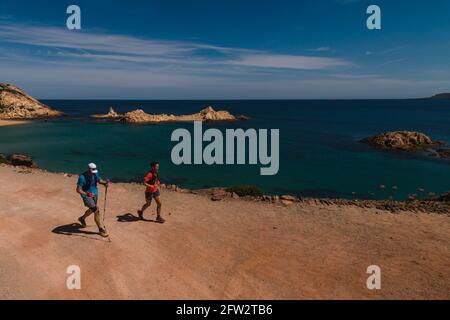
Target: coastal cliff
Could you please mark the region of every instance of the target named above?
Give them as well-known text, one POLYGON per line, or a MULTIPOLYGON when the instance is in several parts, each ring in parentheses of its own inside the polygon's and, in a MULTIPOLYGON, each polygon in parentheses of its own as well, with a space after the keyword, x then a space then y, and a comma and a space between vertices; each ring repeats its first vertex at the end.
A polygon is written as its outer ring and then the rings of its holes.
POLYGON ((53 109, 35 99, 16 86, 10 84, 0 83, 0 119, 8 120, 13 119, 24 119, 45 118, 63 116, 62 112, 53 109))
POLYGON ((450 93, 439 93, 441 94, 437 94, 431 97, 431 99, 440 100, 450 100, 450 93))

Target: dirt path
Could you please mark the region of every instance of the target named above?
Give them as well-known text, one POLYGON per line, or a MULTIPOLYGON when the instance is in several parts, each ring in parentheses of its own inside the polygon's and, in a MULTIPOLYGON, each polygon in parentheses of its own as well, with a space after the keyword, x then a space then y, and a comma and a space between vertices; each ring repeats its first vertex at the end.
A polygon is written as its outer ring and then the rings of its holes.
POLYGON ((75 191, 76 178, 37 171, 19 173, 18 169, 0 166, 0 299, 30 298, 35 299, 272 299, 345 299, 450 298, 450 216, 405 213, 393 214, 371 209, 331 206, 326 207, 301 204, 287 207, 229 199, 218 202, 210 201, 208 197, 163 190, 163 208, 167 222, 163 225, 151 222, 135 221, 136 210, 143 202, 142 186, 128 184, 114 184, 109 191, 109 201, 106 223, 112 239, 111 243, 90 232, 97 232, 92 218, 88 221, 89 227, 82 232, 68 235, 62 233, 78 231, 71 226, 84 209, 75 191), (379 265, 382 271, 382 289, 373 291, 366 289, 366 270, 369 265, 379 265), (67 290, 66 285, 66 267, 77 264, 81 269, 81 290, 67 290))

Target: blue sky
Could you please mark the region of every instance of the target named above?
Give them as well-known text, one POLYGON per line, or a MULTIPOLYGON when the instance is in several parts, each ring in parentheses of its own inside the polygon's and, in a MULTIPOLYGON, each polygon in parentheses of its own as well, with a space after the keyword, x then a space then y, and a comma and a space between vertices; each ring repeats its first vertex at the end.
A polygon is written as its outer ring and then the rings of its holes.
POLYGON ((2 0, 0 4, 0 82, 14 83, 39 98, 154 99, 273 99, 396 98, 419 97, 450 90, 450 0, 412 1, 317 0, 313 1, 287 0, 282 1, 248 0, 137 1, 56 1, 2 0), (66 8, 72 4, 80 5, 82 15, 82 30, 71 31, 66 28, 66 8), (367 30, 366 25, 366 10, 369 4, 378 4, 382 11, 382 30, 367 30))

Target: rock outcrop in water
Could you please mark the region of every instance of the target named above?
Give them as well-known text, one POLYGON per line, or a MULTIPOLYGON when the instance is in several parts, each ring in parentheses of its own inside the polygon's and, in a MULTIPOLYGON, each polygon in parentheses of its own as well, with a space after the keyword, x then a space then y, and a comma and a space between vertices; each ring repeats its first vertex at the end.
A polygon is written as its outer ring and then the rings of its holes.
POLYGON ((2 154, 0 154, 0 163, 6 164, 9 165, 26 167, 33 168, 37 168, 38 166, 30 156, 19 154, 13 154, 6 156, 2 154))
POLYGON ((394 132, 388 132, 378 135, 362 139, 361 142, 374 146, 379 147, 384 149, 407 150, 422 150, 428 148, 437 146, 443 144, 440 142, 432 139, 426 135, 422 133, 418 132, 402 131, 396 131, 394 132))
POLYGON ((92 118, 105 119, 115 119, 122 118, 125 116, 122 114, 120 114, 116 112, 113 108, 114 107, 110 107, 108 113, 106 114, 97 114, 91 115, 92 118))
POLYGON ((158 114, 149 114, 140 109, 129 112, 124 115, 122 121, 126 123, 149 123, 172 122, 197 121, 230 121, 245 120, 249 118, 242 116, 237 116, 233 115, 227 111, 216 111, 210 106, 197 113, 189 115, 158 114))
POLYGON ((121 121, 125 123, 137 124, 142 123, 151 123, 172 122, 195 121, 227 121, 248 120, 249 118, 245 116, 237 116, 233 115, 227 111, 216 111, 210 106, 197 113, 188 115, 158 114, 150 114, 141 109, 139 109, 122 114, 117 113, 112 107, 107 114, 97 114, 91 115, 92 118, 103 119, 108 119, 117 121, 121 121))
POLYGON ((421 151, 435 157, 450 159, 450 148, 439 141, 435 140, 420 132, 397 131, 395 132, 388 132, 378 135, 362 139, 361 142, 379 148, 389 150, 412 151, 421 151))
POLYGON ((0 83, 0 119, 26 119, 45 118, 63 116, 62 112, 53 109, 35 99, 17 87, 9 84, 0 83))

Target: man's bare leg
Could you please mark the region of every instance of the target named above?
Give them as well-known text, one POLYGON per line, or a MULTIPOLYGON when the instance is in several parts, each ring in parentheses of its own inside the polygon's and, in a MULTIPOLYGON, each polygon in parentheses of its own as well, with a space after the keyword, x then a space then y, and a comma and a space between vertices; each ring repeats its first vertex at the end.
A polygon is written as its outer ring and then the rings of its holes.
POLYGON ((92 209, 88 209, 82 217, 84 219, 85 219, 90 216, 93 212, 93 211, 92 209))
POLYGON ((94 214, 94 218, 95 222, 97 225, 99 229, 105 229, 103 223, 102 224, 101 214, 99 209, 97 209, 97 210, 94 214))
POLYGON ((143 219, 143 215, 146 209, 147 209, 151 206, 152 200, 150 199, 151 200, 147 200, 145 204, 142 206, 141 210, 138 210, 138 214, 140 219, 143 219))
POLYGON ((165 221, 166 220, 161 217, 162 203, 162 202, 159 196, 158 196, 154 198, 157 205, 157 216, 156 220, 161 223, 164 223, 165 221))
POLYGON ((106 229, 102 221, 102 215, 99 209, 97 209, 97 210, 94 214, 94 218, 97 225, 99 229, 99 234, 103 237, 108 237, 108 232, 107 234, 106 229))
POLYGON ((87 209, 89 210, 86 210, 85 214, 79 218, 78 219, 78 220, 83 228, 87 227, 86 226, 86 224, 85 219, 90 216, 93 212, 91 209, 87 209))

